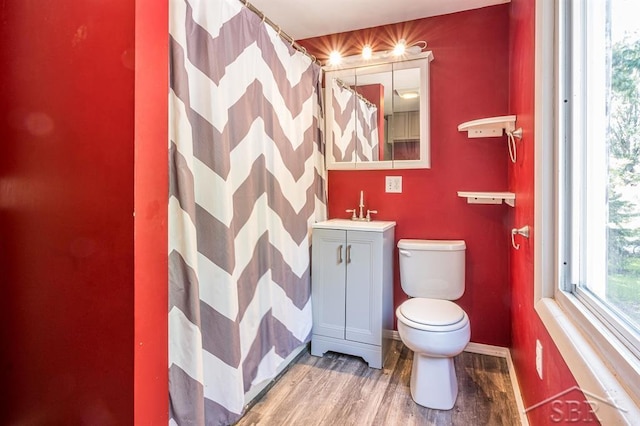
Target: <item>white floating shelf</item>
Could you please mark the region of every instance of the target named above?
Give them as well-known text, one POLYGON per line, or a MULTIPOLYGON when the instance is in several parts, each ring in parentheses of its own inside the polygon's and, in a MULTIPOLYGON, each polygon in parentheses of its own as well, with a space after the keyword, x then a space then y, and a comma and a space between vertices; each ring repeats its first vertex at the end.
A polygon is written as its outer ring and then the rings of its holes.
POLYGON ((468 138, 493 137, 499 137, 503 135, 503 130, 511 132, 515 129, 516 115, 509 115, 507 116, 499 116, 474 120, 463 123, 458 126, 458 131, 468 131, 468 138))
POLYGON ((504 203, 512 207, 516 206, 515 205, 515 194, 511 192, 478 192, 458 191, 458 196, 463 198, 467 198, 467 203, 472 204, 500 204, 504 203))

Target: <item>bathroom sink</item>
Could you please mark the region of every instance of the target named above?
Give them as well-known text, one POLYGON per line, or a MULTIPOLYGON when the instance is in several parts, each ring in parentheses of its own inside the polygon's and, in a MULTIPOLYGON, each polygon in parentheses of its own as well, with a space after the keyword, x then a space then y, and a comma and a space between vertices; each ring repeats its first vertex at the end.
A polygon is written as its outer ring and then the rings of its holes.
POLYGON ((395 221, 383 221, 373 220, 368 222, 366 221, 343 219, 333 219, 315 223, 311 226, 314 228, 327 229, 341 229, 346 230, 359 231, 382 232, 397 225, 395 221))

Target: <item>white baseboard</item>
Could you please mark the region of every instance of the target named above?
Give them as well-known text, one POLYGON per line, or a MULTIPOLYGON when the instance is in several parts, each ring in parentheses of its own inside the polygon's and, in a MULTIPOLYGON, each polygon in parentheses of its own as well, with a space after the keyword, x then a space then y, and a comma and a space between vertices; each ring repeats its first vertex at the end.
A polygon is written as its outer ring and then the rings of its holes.
POLYGON ((514 365, 509 351, 506 358, 507 364, 512 385, 516 399, 516 402, 519 413, 522 426, 528 426, 529 424, 524 403, 520 389, 514 365))
POLYGON ((464 352, 475 353, 483 355, 495 356, 505 358, 510 358, 510 352, 508 348, 504 347, 497 346, 485 344, 471 342, 465 347, 464 352))
POLYGON ((522 426, 528 426, 529 424, 526 414, 523 400, 513 362, 508 348, 504 347, 490 345, 470 342, 464 350, 466 352, 474 353, 505 358, 507 365, 512 386, 515 396, 517 408, 519 413, 522 426))
MULTIPOLYGON (((529 425, 528 419, 526 415, 524 404, 513 362, 511 357, 509 348, 484 344, 471 342, 464 349, 465 352, 474 353, 484 355, 500 357, 506 360, 510 378, 516 401, 517 408, 520 415, 521 425, 525 426, 529 425)), ((395 340, 401 340, 398 332, 395 330, 390 332, 390 336, 395 340)))

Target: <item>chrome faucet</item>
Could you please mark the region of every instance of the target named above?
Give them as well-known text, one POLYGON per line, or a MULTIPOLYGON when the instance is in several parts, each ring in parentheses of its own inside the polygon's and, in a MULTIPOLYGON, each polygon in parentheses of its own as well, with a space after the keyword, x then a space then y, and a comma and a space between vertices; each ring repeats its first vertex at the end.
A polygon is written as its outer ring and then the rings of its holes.
POLYGON ((356 215, 357 209, 347 209, 346 212, 348 213, 352 213, 351 220, 371 221, 371 214, 378 214, 377 210, 371 210, 367 209, 366 217, 363 212, 364 208, 363 190, 360 191, 360 192, 359 215, 356 215))

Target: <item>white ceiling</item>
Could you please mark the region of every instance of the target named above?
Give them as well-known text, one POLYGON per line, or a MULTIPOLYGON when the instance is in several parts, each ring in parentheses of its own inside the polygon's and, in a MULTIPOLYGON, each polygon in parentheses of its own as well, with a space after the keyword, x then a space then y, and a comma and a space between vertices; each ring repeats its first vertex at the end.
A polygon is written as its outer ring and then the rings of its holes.
POLYGON ((261 11, 284 31, 296 40, 394 23, 468 10, 509 2, 511 0, 250 0, 251 4, 261 11))

